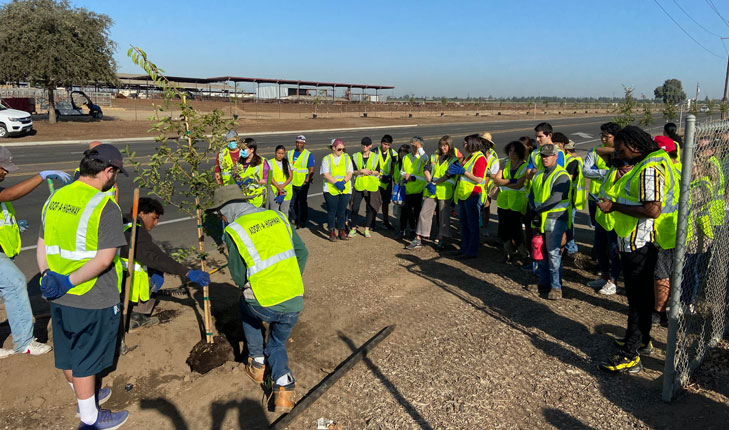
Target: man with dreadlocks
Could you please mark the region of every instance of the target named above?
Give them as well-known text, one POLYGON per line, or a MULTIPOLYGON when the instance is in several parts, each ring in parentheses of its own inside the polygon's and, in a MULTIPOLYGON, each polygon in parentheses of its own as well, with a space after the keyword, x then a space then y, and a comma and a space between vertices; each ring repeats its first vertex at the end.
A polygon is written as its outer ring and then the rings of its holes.
POLYGON ((618 354, 599 366, 603 370, 616 373, 623 372, 636 373, 642 370, 639 354, 650 354, 653 350, 650 335, 654 299, 653 278, 657 257, 657 247, 664 240, 656 234, 662 223, 662 201, 667 198, 666 184, 671 180, 670 161, 665 151, 661 150, 648 134, 638 127, 626 126, 615 135, 615 149, 618 157, 634 167, 613 184, 608 194, 612 199, 601 198, 597 204, 603 212, 613 214, 624 278, 629 307, 625 339, 615 341, 622 348, 618 354))

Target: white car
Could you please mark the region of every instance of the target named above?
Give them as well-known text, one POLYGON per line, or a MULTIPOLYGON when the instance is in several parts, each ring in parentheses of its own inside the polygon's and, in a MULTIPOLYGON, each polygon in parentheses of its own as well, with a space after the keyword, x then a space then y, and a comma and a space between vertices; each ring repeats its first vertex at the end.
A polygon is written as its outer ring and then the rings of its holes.
POLYGON ((702 113, 710 112, 709 111, 709 107, 707 106, 701 106, 700 111, 702 113))
POLYGON ((24 111, 8 108, 0 104, 0 139, 14 135, 20 135, 31 132, 33 127, 32 116, 30 113, 24 111))

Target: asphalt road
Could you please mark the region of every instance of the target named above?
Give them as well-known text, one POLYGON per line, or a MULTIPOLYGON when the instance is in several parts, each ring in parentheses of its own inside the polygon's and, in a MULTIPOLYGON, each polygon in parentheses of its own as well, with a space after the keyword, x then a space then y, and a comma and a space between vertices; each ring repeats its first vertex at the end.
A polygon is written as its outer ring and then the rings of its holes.
MULTIPOLYGON (((504 156, 503 149, 507 143, 522 136, 534 136, 533 128, 538 121, 504 121, 496 122, 412 126, 344 131, 306 133, 308 149, 314 154, 317 164, 317 174, 320 160, 330 152, 327 146, 332 138, 342 138, 349 153, 360 151, 360 139, 368 135, 377 146, 383 134, 391 134, 395 141, 392 147, 397 148, 400 144, 409 142, 409 138, 416 135, 424 138, 426 151, 429 155, 435 150, 439 138, 446 134, 453 136, 455 144, 460 145, 465 135, 486 131, 492 132, 500 156, 504 156)), ((86 146, 81 144, 58 144, 54 145, 37 145, 12 148, 13 161, 20 167, 19 171, 8 175, 2 185, 8 187, 42 170, 49 169, 58 169, 71 172, 76 168, 86 146)), ((17 218, 27 220, 31 228, 21 234, 24 249, 16 259, 16 263, 29 279, 37 273, 34 245, 36 244, 42 206, 50 193, 43 183, 38 189, 14 203, 17 218)), ((170 206, 166 210, 159 226, 153 230, 153 235, 157 241, 173 247, 193 246, 197 237, 193 221, 184 219, 187 215, 170 206)), ((611 117, 558 119, 551 121, 555 131, 563 132, 576 143, 578 154, 583 155, 599 142, 600 124, 609 121, 611 117)), ((294 147, 296 133, 292 133, 255 136, 261 156, 270 157, 277 145, 284 145, 288 151, 294 147)), ((316 174, 314 183, 310 190, 310 220, 319 225, 326 216, 321 206, 323 202, 320 177, 316 174)), ((121 193, 120 206, 125 213, 131 208, 134 173, 130 171, 130 177, 119 176, 119 185, 121 193)), ((142 160, 155 152, 155 143, 128 141, 129 146, 142 160)), ((117 144, 120 149, 127 144, 117 144)), ((141 196, 147 195, 141 189, 141 196)))

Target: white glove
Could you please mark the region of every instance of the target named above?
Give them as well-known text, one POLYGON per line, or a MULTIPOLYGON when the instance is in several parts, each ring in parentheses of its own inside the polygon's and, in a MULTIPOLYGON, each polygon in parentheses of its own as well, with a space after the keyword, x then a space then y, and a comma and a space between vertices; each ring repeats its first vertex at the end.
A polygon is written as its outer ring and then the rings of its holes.
POLYGON ((43 180, 50 179, 55 180, 59 180, 66 185, 72 181, 72 177, 68 174, 62 171, 56 170, 46 170, 39 173, 43 180))

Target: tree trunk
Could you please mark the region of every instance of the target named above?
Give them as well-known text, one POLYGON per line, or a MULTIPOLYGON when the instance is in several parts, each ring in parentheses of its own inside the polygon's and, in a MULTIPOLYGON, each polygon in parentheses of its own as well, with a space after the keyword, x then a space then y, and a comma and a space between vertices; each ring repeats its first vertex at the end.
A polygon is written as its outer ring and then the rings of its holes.
POLYGON ((54 125, 57 121, 55 108, 54 95, 54 91, 52 87, 48 87, 47 89, 48 93, 48 111, 49 123, 54 125))

